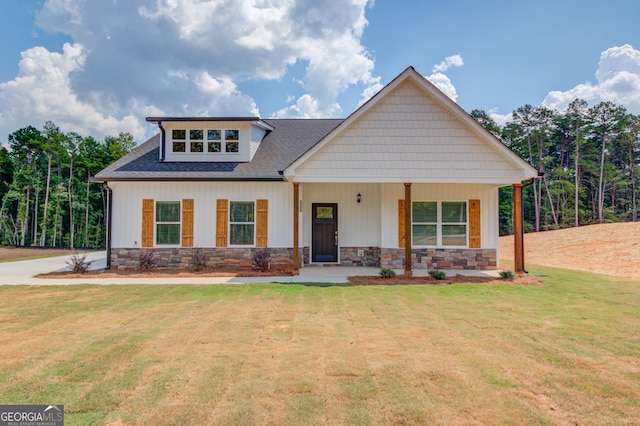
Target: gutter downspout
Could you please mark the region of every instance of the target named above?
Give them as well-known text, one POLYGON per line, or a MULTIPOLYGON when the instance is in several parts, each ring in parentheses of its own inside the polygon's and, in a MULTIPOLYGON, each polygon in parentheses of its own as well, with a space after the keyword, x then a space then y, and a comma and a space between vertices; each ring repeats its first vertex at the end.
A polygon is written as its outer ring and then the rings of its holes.
POLYGON ((166 134, 165 130, 162 125, 162 121, 158 121, 158 126, 161 131, 161 141, 160 158, 160 162, 164 162, 166 149, 165 147, 166 143, 166 134))
POLYGON ((107 192, 107 198, 106 221, 106 263, 105 270, 109 270, 111 267, 111 241, 112 219, 112 189, 108 186, 108 182, 106 180, 103 185, 107 192))

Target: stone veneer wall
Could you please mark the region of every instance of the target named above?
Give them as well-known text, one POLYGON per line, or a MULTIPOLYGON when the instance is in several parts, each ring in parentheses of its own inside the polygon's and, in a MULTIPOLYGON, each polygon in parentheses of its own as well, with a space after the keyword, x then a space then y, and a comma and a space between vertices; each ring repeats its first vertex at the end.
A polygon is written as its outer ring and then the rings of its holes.
MULTIPOLYGON (((252 254, 254 250, 264 250, 255 248, 112 248, 111 267, 120 270, 138 270, 140 254, 152 252, 158 267, 182 268, 187 269, 192 266, 194 253, 199 249, 206 260, 206 265, 212 267, 229 267, 252 268, 252 254)), ((412 249, 412 269, 423 269, 484 270, 497 268, 496 249, 412 249)), ((361 266, 400 269, 404 269, 404 249, 391 249, 375 247, 340 247, 340 266, 361 266), (363 255, 358 257, 358 250, 363 250, 363 255)), ((291 267, 293 263, 293 248, 267 248, 271 261, 271 268, 284 268, 291 267)), ((301 247, 299 253, 304 265, 309 265, 309 247, 301 247)))
POLYGON ((140 255, 151 252, 158 267, 180 268, 187 269, 193 265, 193 257, 196 250, 200 250, 206 261, 206 265, 212 267, 225 267, 252 268, 252 255, 254 250, 267 250, 271 259, 271 268, 282 268, 291 267, 293 263, 293 249, 285 248, 269 248, 265 249, 251 248, 136 248, 113 248, 111 255, 111 267, 120 270, 134 270, 138 268, 140 255))
MULTIPOLYGON (((340 263, 319 263, 316 265, 337 266, 355 266, 378 267, 380 266, 380 247, 370 247, 340 247, 340 263), (357 254, 359 250, 363 250, 363 255, 361 256, 357 254)), ((312 266, 315 264, 310 263, 310 248, 307 246, 302 248, 302 253, 303 265, 312 266)))
MULTIPOLYGON (((484 270, 497 268, 497 253, 495 249, 425 249, 412 249, 412 269, 431 269, 435 268, 439 269, 462 270, 484 270)), ((403 269, 405 260, 405 249, 388 249, 382 248, 380 258, 380 265, 382 268, 403 269)))
POLYGON ((340 247, 340 266, 355 266, 376 267, 380 266, 380 247, 340 247), (359 250, 362 250, 363 254, 362 256, 357 255, 359 250))

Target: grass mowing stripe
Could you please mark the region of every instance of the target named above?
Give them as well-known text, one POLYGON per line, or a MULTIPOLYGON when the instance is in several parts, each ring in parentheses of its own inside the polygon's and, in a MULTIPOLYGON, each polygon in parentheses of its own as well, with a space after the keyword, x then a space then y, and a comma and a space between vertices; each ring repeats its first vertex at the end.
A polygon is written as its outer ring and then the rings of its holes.
POLYGON ((154 424, 183 423, 276 424, 478 424, 499 422, 507 424, 640 423, 639 390, 640 360, 640 282, 552 268, 531 268, 547 275, 542 286, 486 285, 412 286, 353 286, 289 284, 242 285, 0 287, 0 401, 16 404, 51 398, 65 406, 67 424, 105 423, 154 424))

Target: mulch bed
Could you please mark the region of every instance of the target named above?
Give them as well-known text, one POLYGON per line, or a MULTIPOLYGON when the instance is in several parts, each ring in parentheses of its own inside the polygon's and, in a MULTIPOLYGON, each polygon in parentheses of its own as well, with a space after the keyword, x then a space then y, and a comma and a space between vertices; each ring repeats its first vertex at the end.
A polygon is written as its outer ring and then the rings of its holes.
POLYGON ((420 277, 407 277, 403 275, 396 275, 395 277, 385 278, 378 276, 348 276, 349 282, 359 285, 388 285, 419 284, 446 285, 463 283, 470 284, 502 284, 541 285, 542 283, 538 278, 530 276, 517 276, 511 279, 507 279, 491 277, 470 276, 458 275, 446 277, 445 279, 437 280, 430 276, 420 277))
POLYGON ((290 276, 297 275, 297 272, 292 269, 271 269, 264 271, 253 270, 249 269, 227 268, 217 268, 207 267, 198 271, 194 271, 176 268, 157 268, 147 271, 125 270, 94 270, 80 274, 69 271, 63 271, 40 274, 36 275, 37 278, 124 278, 128 277, 137 278, 164 278, 213 277, 258 277, 281 276, 290 276))
MULTIPOLYGON (((69 271, 53 272, 35 275, 39 278, 169 278, 185 278, 194 277, 198 278, 211 277, 252 277, 293 276, 298 272, 291 269, 272 269, 265 271, 258 271, 249 269, 217 268, 204 268, 199 271, 191 271, 173 268, 157 268, 149 271, 113 270, 105 271, 101 270, 88 272, 83 274, 73 273, 69 271)), ((421 277, 407 277, 403 275, 399 275, 389 278, 385 278, 378 276, 351 276, 347 278, 350 283, 358 285, 397 285, 416 284, 447 285, 459 283, 476 284, 501 284, 542 285, 539 279, 529 276, 517 276, 512 279, 458 275, 447 277, 441 280, 437 280, 429 276, 421 277)))

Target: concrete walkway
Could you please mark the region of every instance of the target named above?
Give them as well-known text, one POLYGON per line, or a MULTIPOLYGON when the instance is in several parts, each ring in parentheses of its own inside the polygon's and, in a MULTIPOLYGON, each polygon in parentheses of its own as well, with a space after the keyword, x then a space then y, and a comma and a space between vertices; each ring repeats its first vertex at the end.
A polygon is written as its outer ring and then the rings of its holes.
MULTIPOLYGON (((317 266, 305 267, 301 269, 300 275, 294 276, 248 277, 196 277, 174 278, 141 278, 137 277, 107 278, 90 277, 84 278, 34 278, 38 274, 72 269, 67 263, 73 255, 63 256, 21 261, 0 263, 0 285, 54 285, 97 284, 101 285, 114 284, 234 284, 257 283, 297 283, 304 282, 327 283, 348 283, 348 276, 362 275, 375 276, 379 275, 380 268, 360 267, 323 267, 317 266)), ((91 252, 86 259, 92 261, 91 270, 104 270, 106 263, 106 252, 91 252)), ((445 271, 450 275, 460 274, 482 276, 499 276, 498 271, 445 271)), ((414 276, 428 276, 428 270, 414 270, 414 276)), ((403 270, 396 270, 397 274, 402 274, 403 270)))

